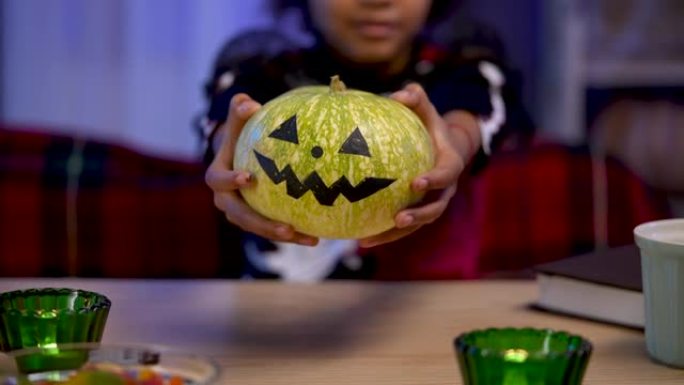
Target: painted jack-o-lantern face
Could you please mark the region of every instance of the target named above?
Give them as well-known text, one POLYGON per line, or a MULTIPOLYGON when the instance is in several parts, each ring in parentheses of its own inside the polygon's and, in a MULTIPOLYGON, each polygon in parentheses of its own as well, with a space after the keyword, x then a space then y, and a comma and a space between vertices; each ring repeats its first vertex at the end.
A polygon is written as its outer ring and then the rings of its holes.
MULTIPOLYGON (((297 200, 310 190, 318 202, 323 205, 330 206, 335 202, 339 195, 343 195, 349 202, 357 202, 391 185, 396 180, 388 178, 366 177, 354 187, 344 174, 328 187, 317 172, 313 171, 301 182, 289 164, 279 170, 274 160, 254 150, 257 159, 261 167, 275 185, 285 181, 287 194, 297 200)), ((342 154, 371 157, 367 143, 360 130, 356 128, 344 142, 337 153, 342 154)), ((296 114, 283 123, 268 136, 272 138, 299 145, 296 114)), ((311 150, 311 156, 317 159, 322 157, 323 149, 319 146, 314 146, 311 150)))
POLYGON ((250 171, 256 181, 255 185, 241 190, 241 194, 249 205, 264 216, 292 225, 299 231, 311 235, 329 238, 361 238, 382 232, 394 226, 394 217, 398 211, 421 198, 409 188, 411 180, 432 167, 433 158, 430 138, 419 119, 404 106, 390 99, 360 91, 314 86, 293 90, 267 103, 248 121, 239 137, 234 158, 234 169, 250 171))

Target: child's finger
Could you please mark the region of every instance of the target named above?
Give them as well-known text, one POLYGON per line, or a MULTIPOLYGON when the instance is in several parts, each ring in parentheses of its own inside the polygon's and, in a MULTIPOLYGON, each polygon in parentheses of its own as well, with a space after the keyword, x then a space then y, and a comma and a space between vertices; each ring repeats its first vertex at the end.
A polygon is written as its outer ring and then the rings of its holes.
POLYGON ((382 244, 391 242, 406 236, 419 229, 421 227, 418 225, 399 229, 400 228, 394 228, 377 235, 369 237, 359 240, 359 246, 365 248, 373 247, 382 244))
POLYGON ((429 129, 438 124, 444 124, 441 119, 441 117, 430 100, 422 87, 416 83, 411 83, 399 91, 391 95, 391 97, 405 105, 413 111, 429 129))
POLYGON ((450 200, 456 192, 456 185, 453 184, 442 191, 438 199, 421 206, 414 207, 403 210, 395 216, 395 223, 398 228, 404 228, 417 225, 424 225, 432 222, 441 216, 446 209, 450 200))
POLYGON ((230 169, 232 166, 234 151, 238 138, 247 120, 260 108, 260 104, 253 100, 247 94, 239 93, 234 96, 231 100, 228 117, 223 127, 226 133, 224 140, 216 156, 215 160, 220 162, 230 169))
POLYGON ((217 167, 209 167, 205 175, 205 183, 215 192, 229 192, 244 187, 249 186, 252 179, 249 173, 242 171, 235 171, 217 167))
POLYGON ((437 166, 423 174, 422 174, 413 180, 411 186, 414 191, 419 192, 423 192, 430 190, 444 189, 456 182, 461 168, 453 165, 441 167, 437 166))
POLYGON ((294 230, 291 226, 268 219, 262 216, 249 207, 244 201, 235 194, 223 194, 223 210, 227 219, 241 228, 246 231, 251 232, 266 238, 275 240, 286 241, 290 240, 294 235, 294 230))
POLYGON ((259 214, 250 207, 235 193, 231 193, 224 196, 225 201, 223 205, 225 214, 227 219, 244 230, 272 240, 297 243, 312 246, 318 243, 318 238, 303 234, 295 231, 292 226, 286 224, 271 220, 259 214))
POLYGON ((465 166, 463 159, 452 152, 445 151, 438 154, 434 167, 426 172, 414 178, 411 185, 413 190, 418 192, 436 189, 443 189, 455 183, 465 166))

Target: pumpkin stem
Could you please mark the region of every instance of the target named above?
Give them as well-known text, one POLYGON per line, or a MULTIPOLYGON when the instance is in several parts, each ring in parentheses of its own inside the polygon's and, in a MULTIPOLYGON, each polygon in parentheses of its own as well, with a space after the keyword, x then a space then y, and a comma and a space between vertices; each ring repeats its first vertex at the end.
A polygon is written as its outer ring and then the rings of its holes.
POLYGON ((336 93, 345 91, 347 89, 345 85, 340 79, 338 75, 335 75, 331 77, 331 79, 330 88, 332 93, 336 93))

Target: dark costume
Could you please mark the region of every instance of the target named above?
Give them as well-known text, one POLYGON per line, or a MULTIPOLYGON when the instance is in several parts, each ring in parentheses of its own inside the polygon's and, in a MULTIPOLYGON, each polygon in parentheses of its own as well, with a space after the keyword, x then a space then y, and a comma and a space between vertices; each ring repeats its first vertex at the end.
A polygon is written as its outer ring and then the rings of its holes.
MULTIPOLYGON (((480 119, 483 136, 483 147, 473 161, 470 173, 485 165, 488 152, 495 150, 505 141, 532 137, 533 127, 519 99, 519 81, 514 73, 507 70, 496 51, 483 46, 473 51, 473 44, 462 42, 462 52, 452 52, 425 42, 416 43, 409 63, 401 73, 388 76, 369 66, 358 66, 341 59, 325 44, 317 44, 309 48, 297 48, 275 33, 268 39, 268 32, 260 32, 257 37, 272 44, 261 46, 270 48, 253 55, 245 55, 242 51, 237 59, 231 59, 230 45, 243 46, 235 40, 229 44, 217 62, 213 78, 206 90, 211 101, 207 117, 213 129, 226 119, 231 98, 238 93, 246 93, 260 103, 264 103, 289 90, 303 85, 328 84, 332 75, 339 75, 348 87, 380 94, 388 94, 398 90, 410 82, 420 83, 440 114, 453 110, 467 110, 480 119)), ((244 262, 236 264, 236 276, 265 277, 283 276, 272 264, 262 263, 270 253, 276 255, 282 246, 240 231, 226 222, 225 236, 229 244, 224 257, 244 262), (237 243, 242 243, 243 249, 234 248, 237 243)), ((320 247, 341 252, 340 256, 331 259, 328 267, 322 268, 310 279, 331 278, 373 278, 377 270, 373 249, 357 253, 353 243, 324 243, 320 247)), ((207 148, 206 161, 212 161, 214 154, 210 144, 207 148)), ((404 242, 421 241, 411 234, 404 242)), ((248 42, 250 36, 242 36, 243 42, 248 42)), ((214 132, 208 131, 207 136, 211 139, 214 132)))

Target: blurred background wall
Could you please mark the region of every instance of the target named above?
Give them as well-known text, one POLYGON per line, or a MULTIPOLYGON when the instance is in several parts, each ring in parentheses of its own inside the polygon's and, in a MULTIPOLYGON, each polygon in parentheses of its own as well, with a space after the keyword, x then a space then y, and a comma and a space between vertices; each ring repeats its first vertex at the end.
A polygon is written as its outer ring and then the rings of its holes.
POLYGON ((199 147, 190 129, 190 121, 203 107, 201 84, 208 73, 211 60, 224 40, 241 29, 269 22, 262 8, 263 1, 185 0, 3 0, 1 4, 3 37, 2 68, 2 117, 5 122, 23 125, 35 125, 66 133, 115 141, 158 155, 169 157, 195 158, 199 147))
MULTIPOLYGON (((229 0, 2 0, 2 9, 2 118, 5 122, 22 126, 35 125, 60 132, 119 142, 155 155, 195 159, 199 150, 197 140, 191 131, 191 122, 204 107, 201 86, 208 76, 212 60, 224 41, 245 28, 267 25, 274 22, 266 6, 267 0, 236 1, 229 0)), ((497 30, 503 38, 512 63, 525 74, 525 99, 530 106, 535 105, 535 74, 539 66, 536 39, 538 0, 522 0, 515 3, 497 0, 462 1, 461 11, 466 15, 474 15, 497 30)))
MULTIPOLYGON (((201 89, 215 56, 225 40, 246 28, 275 23, 267 8, 268 0, 2 0, 0 10, 2 20, 0 117, 4 122, 21 126, 34 125, 61 132, 114 141, 155 155, 196 160, 200 146, 190 124, 205 107, 201 89)), ((606 106, 619 99, 651 95, 656 98, 681 99, 684 71, 684 0, 458 0, 461 16, 453 21, 455 29, 462 20, 472 19, 490 26, 502 39, 511 64, 522 73, 524 101, 544 135, 574 144, 588 141, 590 128, 606 106)))

